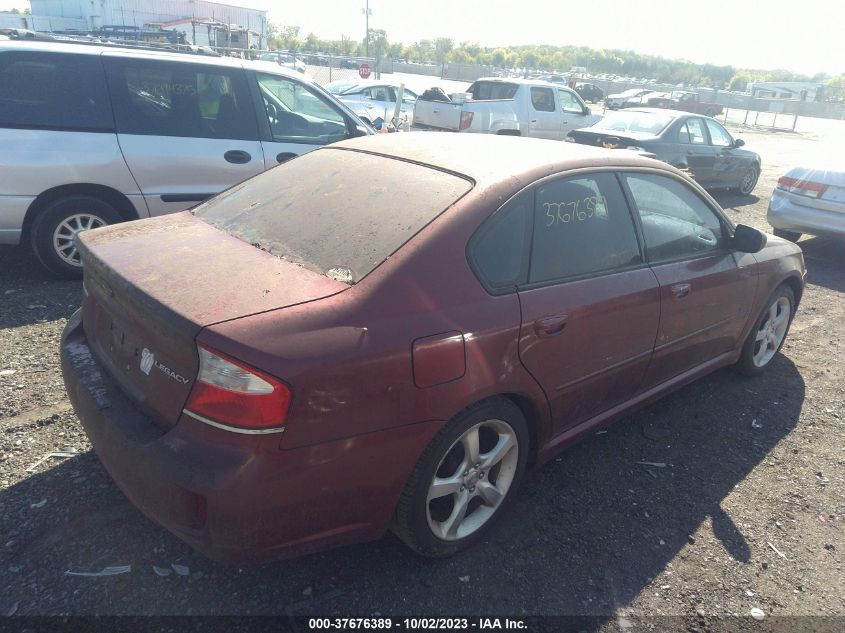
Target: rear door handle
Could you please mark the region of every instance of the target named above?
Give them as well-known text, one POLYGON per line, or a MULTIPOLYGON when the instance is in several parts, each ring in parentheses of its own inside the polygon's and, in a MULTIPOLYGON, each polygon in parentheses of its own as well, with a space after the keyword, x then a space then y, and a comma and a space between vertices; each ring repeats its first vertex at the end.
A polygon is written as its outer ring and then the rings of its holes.
POLYGON ((566 326, 567 316, 563 314, 558 314, 537 319, 534 323, 534 327, 536 334, 540 337, 549 337, 562 333, 566 326))
POLYGON ((690 294, 691 290, 691 284, 686 283, 671 285, 671 290, 672 294, 675 299, 682 299, 686 297, 690 294))
POLYGON ((251 161, 251 156, 248 152, 241 150, 230 150, 224 153, 224 159, 228 162, 235 164, 243 164, 247 163, 251 161))

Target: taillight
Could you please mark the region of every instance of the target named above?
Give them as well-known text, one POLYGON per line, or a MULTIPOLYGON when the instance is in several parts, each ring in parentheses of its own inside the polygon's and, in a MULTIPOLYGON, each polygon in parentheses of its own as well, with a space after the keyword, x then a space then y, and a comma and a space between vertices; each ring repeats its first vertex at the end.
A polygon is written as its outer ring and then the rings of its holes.
POLYGON ((811 181, 806 181, 799 178, 794 178, 783 176, 778 179, 777 188, 792 193, 813 198, 820 198, 826 191, 829 185, 811 181))
POLYGON ((252 367, 205 346, 198 345, 200 364, 199 374, 186 404, 186 413, 217 426, 229 427, 233 431, 258 433, 280 431, 284 426, 292 395, 290 388, 283 382, 252 367))
POLYGON ((474 112, 462 111, 460 121, 459 130, 464 130, 468 129, 471 125, 473 118, 474 112))

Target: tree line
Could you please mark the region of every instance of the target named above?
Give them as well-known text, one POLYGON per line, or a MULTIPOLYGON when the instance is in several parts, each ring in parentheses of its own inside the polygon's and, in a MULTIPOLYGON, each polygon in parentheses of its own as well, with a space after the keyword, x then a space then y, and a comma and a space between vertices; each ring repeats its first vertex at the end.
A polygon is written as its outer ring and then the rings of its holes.
POLYGON ((359 40, 344 36, 338 40, 322 39, 312 32, 303 36, 299 26, 277 27, 271 24, 268 30, 268 43, 270 47, 306 53, 320 53, 350 56, 369 56, 377 58, 435 63, 466 63, 509 69, 554 72, 564 72, 575 66, 585 67, 593 74, 611 74, 620 76, 653 79, 660 83, 695 85, 739 91, 745 91, 749 83, 760 81, 810 81, 826 84, 826 100, 845 101, 845 73, 832 77, 820 72, 811 76, 782 69, 772 70, 739 69, 730 65, 698 64, 682 59, 671 59, 619 49, 598 49, 582 46, 529 45, 490 48, 471 42, 456 43, 453 39, 442 37, 421 40, 409 45, 390 42, 384 29, 370 29, 367 38, 359 40))

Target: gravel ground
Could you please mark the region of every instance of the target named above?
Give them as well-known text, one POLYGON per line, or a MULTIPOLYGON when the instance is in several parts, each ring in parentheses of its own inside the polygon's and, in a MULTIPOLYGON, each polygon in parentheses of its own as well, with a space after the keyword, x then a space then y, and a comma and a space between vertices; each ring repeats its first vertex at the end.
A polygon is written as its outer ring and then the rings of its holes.
MULTIPOLYGON (((65 396, 56 353, 62 328, 80 301, 80 283, 50 281, 23 248, 0 249, 0 582, 0 614, 38 615, 309 614, 554 614, 607 616, 590 626, 603 629, 622 617, 679 615, 679 628, 692 628, 704 618, 744 616, 734 624, 755 625, 748 615, 756 607, 769 616, 839 616, 833 622, 845 627, 845 528, 845 380, 842 357, 845 334, 845 246, 832 241, 802 239, 809 271, 809 285, 784 350, 764 377, 746 380, 728 369, 711 375, 585 441, 527 477, 512 508, 484 543, 452 559, 433 561, 419 559, 390 535, 377 542, 242 570, 209 561, 142 516, 121 494, 97 461, 65 396), (106 578, 69 577, 65 571, 91 571, 117 565, 131 565, 131 572, 106 578), (175 564, 187 567, 187 575, 158 576, 152 568, 175 564), (73 456, 41 459, 56 451, 73 452, 73 456)), ((813 136, 742 130, 741 136, 764 157, 764 174, 754 196, 718 198, 735 220, 765 229, 765 208, 774 181, 792 158, 838 148, 813 136)))

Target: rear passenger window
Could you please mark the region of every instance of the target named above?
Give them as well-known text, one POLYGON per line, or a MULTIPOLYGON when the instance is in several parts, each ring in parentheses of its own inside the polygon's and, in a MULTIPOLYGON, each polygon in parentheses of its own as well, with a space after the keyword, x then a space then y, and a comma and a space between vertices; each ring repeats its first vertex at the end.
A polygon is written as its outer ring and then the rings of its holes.
POLYGON ((224 139, 257 140, 258 136, 255 112, 249 93, 244 73, 237 69, 210 67, 187 63, 115 59, 106 60, 118 132, 129 134, 224 139))
POLYGON ((555 106, 553 90, 549 88, 545 88, 531 87, 531 94, 532 104, 535 110, 540 111, 555 112, 555 106))
POLYGON ((588 176, 554 181, 537 188, 535 197, 533 239, 529 276, 529 283, 538 283, 613 270, 639 264, 642 260, 632 218, 618 182, 613 174, 601 173, 588 176))
POLYGON ((533 199, 532 192, 519 195, 494 214, 482 227, 476 235, 471 246, 471 257, 485 284, 495 289, 513 288, 525 280, 528 261, 529 222, 533 199))
POLYGON ((113 130, 114 126, 105 83, 105 78, 99 57, 94 55, 82 55, 12 51, 0 53, 0 126, 10 126, 95 131, 113 130))
POLYGON ((712 209, 686 185, 672 178, 650 174, 626 174, 625 178, 640 216, 646 246, 650 262, 663 261, 698 255, 722 247, 724 238, 721 222, 712 209))
POLYGON ((680 127, 679 133, 678 142, 682 144, 705 144, 705 138, 701 119, 690 119, 680 127))

